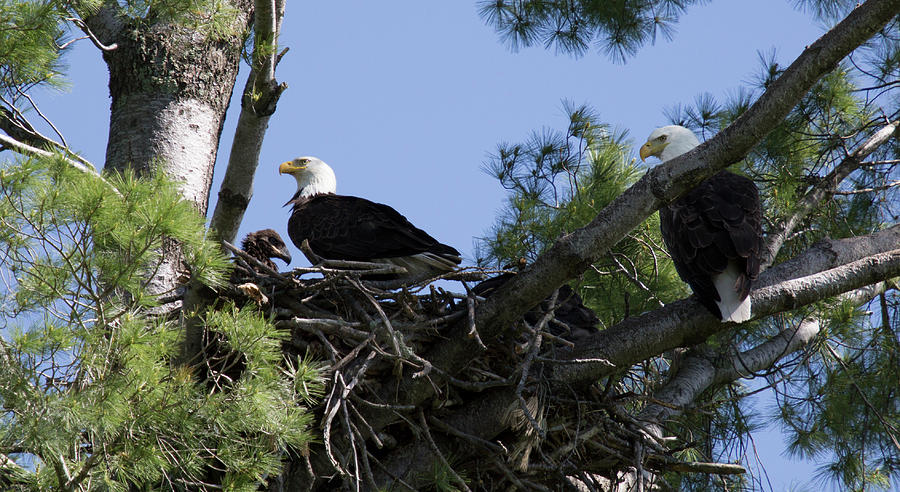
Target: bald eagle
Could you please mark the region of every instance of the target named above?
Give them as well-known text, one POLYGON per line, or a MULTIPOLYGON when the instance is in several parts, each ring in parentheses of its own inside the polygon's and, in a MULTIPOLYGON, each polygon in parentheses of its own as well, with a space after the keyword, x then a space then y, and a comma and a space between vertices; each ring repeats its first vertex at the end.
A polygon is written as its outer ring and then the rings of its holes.
POLYGON ((286 264, 290 264, 292 258, 287 248, 280 235, 272 229, 264 229, 262 230, 250 233, 245 237, 241 244, 243 250, 273 270, 278 271, 277 265, 270 258, 277 258, 282 259, 286 264))
MULTIPOLYGON (((751 318, 750 288, 758 277, 762 242, 760 201, 757 187, 751 179, 722 170, 676 200, 660 208, 660 225, 662 236, 679 275, 691 288, 701 303, 712 313, 724 321, 743 322, 751 318)), ((664 162, 691 150, 699 144, 697 137, 688 129, 676 124, 655 129, 640 150, 642 160, 654 155, 664 162)))
POLYGON ((293 243, 299 248, 305 239, 314 253, 327 259, 379 262, 404 267, 409 274, 404 278, 417 279, 451 271, 461 262, 460 253, 452 247, 441 243, 409 222, 405 217, 389 206, 357 197, 336 194, 336 178, 332 169, 322 161, 314 157, 301 157, 280 164, 279 173, 292 175, 297 180, 297 192, 285 205, 292 205, 292 213, 288 222, 288 232, 293 243))
MULTIPOLYGON (((241 244, 241 249, 248 254, 273 270, 277 272, 278 268, 272 258, 279 258, 290 264, 291 256, 285 244, 278 233, 270 228, 250 233, 244 238, 241 244)), ((237 262, 230 278, 231 282, 236 285, 242 285, 249 280, 254 280, 260 274, 268 274, 255 265, 242 266, 242 262, 237 262)))

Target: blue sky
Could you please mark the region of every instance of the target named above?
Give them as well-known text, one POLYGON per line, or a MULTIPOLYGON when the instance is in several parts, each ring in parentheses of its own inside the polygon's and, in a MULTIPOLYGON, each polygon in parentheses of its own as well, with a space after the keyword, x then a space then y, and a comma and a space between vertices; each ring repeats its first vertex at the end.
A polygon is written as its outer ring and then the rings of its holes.
MULTIPOLYGON (((653 128, 667 123, 662 111, 679 103, 688 104, 705 91, 721 99, 751 80, 759 67, 759 53, 776 49, 779 62, 786 64, 823 33, 821 26, 786 0, 719 0, 690 10, 677 26, 673 41, 660 38, 623 64, 616 64, 595 50, 578 60, 537 46, 514 53, 478 17, 475 1, 396 0, 389 2, 289 2, 280 45, 291 48, 278 69, 277 78, 290 84, 272 117, 256 177, 255 192, 239 235, 270 226, 286 237, 288 210, 281 207, 296 189, 293 178, 277 175, 277 164, 300 155, 316 155, 336 169, 339 192, 389 204, 441 241, 458 248, 471 262, 474 238, 486 233, 502 205, 504 194, 499 184, 480 169, 499 142, 519 142, 543 127, 561 129, 567 124, 561 100, 590 104, 608 124, 628 131, 633 142, 640 145, 653 128)), ((98 51, 87 42, 79 42, 69 57, 71 89, 63 93, 42 93, 38 101, 43 111, 55 122, 72 146, 97 165, 104 161, 108 122, 107 72, 98 51)), ((778 431, 756 433, 756 447, 775 491, 811 479, 815 465, 794 463, 780 456, 783 445, 778 431)), ((210 207, 211 211, 230 147, 240 101, 234 98, 223 134, 210 207)), ((304 256, 294 249, 295 267, 304 256)), ((242 88, 247 71, 243 70, 237 84, 242 88)))

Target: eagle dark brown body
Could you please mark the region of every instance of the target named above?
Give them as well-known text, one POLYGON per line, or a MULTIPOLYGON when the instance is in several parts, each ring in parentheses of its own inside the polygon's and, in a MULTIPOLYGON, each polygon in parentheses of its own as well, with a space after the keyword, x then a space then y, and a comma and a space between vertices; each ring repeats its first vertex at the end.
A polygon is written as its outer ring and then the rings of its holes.
MULTIPOLYGON (((759 273, 762 242, 762 214, 758 188, 752 180, 724 170, 704 181, 674 201, 660 208, 660 225, 663 238, 677 270, 682 279, 689 284, 700 302, 712 313, 722 320, 740 323, 752 319, 752 304, 749 293, 759 273)), ((691 151, 700 144, 692 131, 678 124, 655 128, 639 151, 642 160, 654 155, 664 163, 691 151)))
POLYGON ((761 213, 758 189, 751 179, 724 171, 709 178, 692 190, 660 210, 660 226, 662 235, 680 277, 691 286, 700 301, 708 310, 721 319, 723 315, 715 302, 721 300, 713 280, 714 276, 725 271, 731 261, 738 272, 734 287, 742 301, 748 296, 752 283, 756 281, 760 270, 760 250, 762 246, 761 213))
POLYGON ((242 250, 272 269, 277 271, 278 269, 272 258, 280 258, 289 265, 292 259, 286 245, 278 233, 272 229, 265 229, 248 234, 241 243, 242 250))
POLYGON ((405 217, 389 206, 353 196, 336 195, 337 181, 332 168, 316 157, 301 157, 280 164, 279 173, 292 175, 297 180, 297 191, 287 204, 293 207, 288 223, 289 236, 298 248, 306 241, 314 254, 327 259, 386 263, 402 267, 406 272, 395 277, 403 281, 416 281, 453 271, 461 261, 460 253, 455 249, 439 242, 424 231, 411 224, 405 217))
POLYGON ((397 211, 388 206, 357 197, 332 194, 321 194, 310 197, 297 198, 288 203, 294 207, 288 222, 288 233, 296 246, 307 240, 312 251, 325 258, 346 260, 367 261, 426 253, 442 256, 459 257, 460 253, 456 249, 439 242, 424 231, 416 227, 397 211))

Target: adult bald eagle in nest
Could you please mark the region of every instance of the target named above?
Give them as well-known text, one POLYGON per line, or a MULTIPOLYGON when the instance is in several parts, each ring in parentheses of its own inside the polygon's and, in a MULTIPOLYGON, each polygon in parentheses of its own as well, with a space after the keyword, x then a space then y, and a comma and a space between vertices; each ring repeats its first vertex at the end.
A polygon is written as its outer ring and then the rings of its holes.
MULTIPOLYGON (((660 208, 660 228, 665 243, 680 277, 689 284, 699 300, 709 311, 724 321, 743 322, 751 318, 750 288, 758 277, 762 244, 760 193, 751 179, 722 170, 676 200, 660 208)), ((654 155, 664 162, 691 150, 699 144, 697 137, 688 129, 676 124, 655 129, 640 150, 642 160, 654 155)))
POLYGON ((460 253, 454 248, 439 242, 424 231, 411 224, 405 217, 389 206, 353 196, 336 195, 336 176, 329 166, 315 157, 300 157, 280 164, 279 173, 292 175, 297 180, 297 192, 285 205, 292 205, 292 213, 288 222, 288 232, 293 243, 299 248, 305 239, 314 253, 327 259, 365 261, 391 264, 404 267, 408 273, 404 278, 417 279, 451 271, 461 262, 460 253))

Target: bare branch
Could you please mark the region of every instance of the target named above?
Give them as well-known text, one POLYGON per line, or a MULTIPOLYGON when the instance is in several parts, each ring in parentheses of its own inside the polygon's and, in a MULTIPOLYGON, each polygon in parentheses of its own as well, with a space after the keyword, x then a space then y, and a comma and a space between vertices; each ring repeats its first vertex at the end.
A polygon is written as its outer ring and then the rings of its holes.
MULTIPOLYGON (((720 475, 728 475, 743 474, 747 472, 745 468, 739 465, 728 463, 685 462, 681 462, 673 459, 674 460, 664 460, 662 465, 671 471, 687 473, 700 473, 720 475)), ((653 456, 649 459, 653 462, 653 456)))
MULTIPOLYGON (((39 149, 23 143, 4 135, 0 134, 0 144, 20 154, 50 158, 57 155, 45 150, 39 149)), ((73 160, 59 154, 58 156, 71 166, 77 170, 97 178, 104 183, 119 196, 121 196, 117 189, 97 172, 95 167, 89 163, 85 164, 73 160)))
MULTIPOLYGON (((0 129, 7 133, 9 137, 27 145, 35 147, 50 147, 87 166, 94 167, 91 163, 79 155, 71 151, 67 146, 64 139, 62 143, 58 142, 36 130, 18 109, 9 101, 0 96, 0 100, 7 104, 10 108, 0 108, 0 129)), ((61 134, 55 126, 40 110, 28 94, 22 93, 21 95, 26 98, 34 109, 55 132, 62 138, 61 134)))
POLYGON ((30 105, 46 124, 50 126, 56 134, 61 139, 61 144, 56 142, 34 130, 34 134, 49 142, 56 147, 60 148, 68 154, 74 154, 69 149, 68 144, 60 131, 53 123, 40 109, 29 94, 20 91, 21 96, 27 99, 30 105))
POLYGON ((882 127, 852 152, 837 166, 827 175, 819 180, 798 202, 796 207, 792 209, 792 215, 782 220, 777 230, 770 232, 766 240, 765 256, 761 262, 762 270, 771 265, 783 244, 801 221, 805 218, 823 202, 833 195, 839 183, 860 167, 863 160, 891 138, 896 131, 900 122, 894 121, 882 127))
POLYGON ((254 176, 259 163, 259 155, 271 115, 275 112, 278 100, 287 87, 286 83, 278 84, 275 78, 275 68, 280 57, 277 52, 277 43, 285 6, 284 0, 255 0, 253 61, 242 97, 242 107, 232 144, 228 165, 219 191, 217 204, 212 216, 210 226, 221 239, 233 242, 253 192, 254 176))
MULTIPOLYGON (((869 0, 854 10, 843 20, 804 51, 747 111, 720 133, 690 152, 654 168, 602 210, 590 224, 562 237, 531 265, 500 288, 479 307, 476 322, 482 339, 486 343, 544 299, 564 282, 580 274, 663 204, 674 199, 717 171, 739 160, 781 121, 818 80, 895 16, 900 6, 900 0, 869 0)), ((458 324, 447 336, 447 341, 436 345, 423 355, 435 365, 452 374, 480 353, 476 343, 466 338, 466 324, 458 324)), ((716 330, 710 328, 719 324, 709 315, 689 314, 688 306, 701 310, 692 300, 656 311, 651 321, 644 316, 633 318, 662 324, 661 316, 670 316, 669 330, 699 340, 716 330), (679 327, 674 326, 681 316, 689 316, 691 321, 679 327)), ((632 339, 634 344, 643 346, 638 359, 610 357, 608 352, 591 343, 595 351, 590 357, 605 358, 620 367, 658 352, 647 353, 651 349, 680 346, 690 341, 679 335, 673 339, 656 333, 650 339, 615 330, 617 336, 632 339), (656 343, 661 338, 669 339, 668 343, 656 343)), ((418 403, 432 395, 431 384, 407 379, 392 391, 407 396, 406 402, 418 403)), ((386 414, 369 419, 376 430, 389 422, 392 416, 386 414)), ((598 369, 584 372, 593 376, 605 373, 598 369)))
POLYGON ((840 190, 831 190, 831 193, 837 195, 845 195, 845 196, 861 194, 871 193, 885 191, 895 187, 900 186, 900 180, 893 180, 886 184, 881 186, 865 188, 853 190, 844 191, 840 190))
POLYGON ((102 43, 83 20, 75 17, 65 19, 72 22, 81 29, 97 48, 103 51, 113 51, 119 47, 115 42, 109 45, 102 43))

